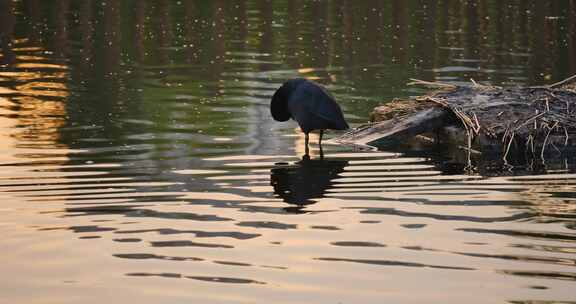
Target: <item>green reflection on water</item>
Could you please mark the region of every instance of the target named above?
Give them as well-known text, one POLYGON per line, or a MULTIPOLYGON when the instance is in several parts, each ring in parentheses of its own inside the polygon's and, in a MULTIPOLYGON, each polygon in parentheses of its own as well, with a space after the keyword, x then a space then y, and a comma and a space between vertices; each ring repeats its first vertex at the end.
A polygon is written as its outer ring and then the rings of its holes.
POLYGON ((230 149, 240 151, 252 146, 254 140, 266 141, 278 134, 291 134, 289 129, 266 132, 259 129, 281 128, 271 122, 266 108, 272 91, 288 77, 307 77, 325 84, 342 103, 349 121, 365 122, 374 106, 391 99, 421 93, 405 86, 408 78, 461 82, 472 78, 477 81, 508 85, 545 83, 560 79, 576 71, 574 52, 576 17, 574 5, 571 1, 373 1, 367 2, 325 1, 59 1, 54 3, 43 1, 4 1, 2 10, 3 70, 26 71, 15 67, 18 63, 31 61, 23 55, 43 55, 41 61, 67 65, 71 72, 61 76, 71 94, 66 101, 65 119, 69 128, 90 127, 79 134, 63 128, 61 140, 70 147, 88 147, 96 142, 119 146, 134 134, 151 133, 155 144, 173 140, 212 148, 216 151, 230 149), (230 137, 235 139, 225 144, 212 142, 206 136, 230 137), (34 46, 41 49, 32 51, 23 49, 34 46))

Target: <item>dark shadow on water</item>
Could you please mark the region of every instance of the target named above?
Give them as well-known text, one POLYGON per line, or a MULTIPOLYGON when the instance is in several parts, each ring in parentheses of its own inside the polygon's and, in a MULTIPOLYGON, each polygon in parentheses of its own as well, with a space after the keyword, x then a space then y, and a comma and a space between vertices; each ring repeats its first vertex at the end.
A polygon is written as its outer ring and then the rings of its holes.
POLYGON ((567 150, 562 152, 550 148, 542 155, 538 153, 532 153, 522 146, 512 146, 505 160, 501 147, 493 146, 482 146, 482 152, 475 150, 469 153, 463 144, 454 142, 436 143, 432 140, 425 139, 421 137, 393 145, 377 146, 378 150, 399 153, 407 157, 418 157, 430 159, 431 163, 444 175, 478 174, 486 177, 497 176, 510 176, 539 175, 555 173, 571 173, 576 172, 576 153, 567 150))
POLYGON ((284 208, 287 212, 294 213, 304 213, 305 206, 315 203, 315 199, 322 198, 326 192, 333 184, 332 180, 338 177, 339 173, 343 172, 345 167, 348 165, 348 161, 342 160, 333 160, 324 158, 316 159, 311 159, 306 155, 302 160, 293 164, 278 163, 271 170, 271 185, 273 186, 275 195, 276 195, 292 206, 284 208))

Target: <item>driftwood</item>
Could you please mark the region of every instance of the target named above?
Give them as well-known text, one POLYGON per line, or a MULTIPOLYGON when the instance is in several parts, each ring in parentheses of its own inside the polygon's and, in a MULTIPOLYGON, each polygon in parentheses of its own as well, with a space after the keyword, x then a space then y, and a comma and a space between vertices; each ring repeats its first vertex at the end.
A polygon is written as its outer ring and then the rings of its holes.
POLYGON ((406 100, 395 100, 374 109, 371 118, 372 122, 357 128, 333 140, 335 142, 354 145, 382 147, 400 144, 417 135, 428 134, 428 140, 449 142, 471 153, 495 153, 505 160, 519 153, 526 153, 544 159, 547 155, 573 153, 576 149, 576 75, 562 81, 548 86, 516 88, 506 88, 482 85, 472 81, 470 86, 459 86, 450 84, 412 80, 411 85, 422 85, 438 88, 433 93, 406 100))

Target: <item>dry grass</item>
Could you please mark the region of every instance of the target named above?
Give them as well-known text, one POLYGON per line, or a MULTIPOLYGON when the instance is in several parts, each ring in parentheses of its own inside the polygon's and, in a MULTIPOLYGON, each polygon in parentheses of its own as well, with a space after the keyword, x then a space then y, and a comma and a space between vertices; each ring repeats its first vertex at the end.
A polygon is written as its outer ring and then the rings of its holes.
POLYGON ((458 86, 450 84, 411 79, 410 85, 420 85, 444 89, 418 98, 417 100, 430 102, 450 110, 465 129, 468 135, 469 149, 479 135, 501 141, 505 159, 514 145, 522 145, 529 151, 533 153, 539 153, 542 158, 549 151, 562 151, 560 146, 567 146, 576 144, 573 138, 576 134, 576 92, 569 88, 576 88, 576 75, 548 86, 505 89, 498 87, 483 85, 471 80, 472 86, 458 86))

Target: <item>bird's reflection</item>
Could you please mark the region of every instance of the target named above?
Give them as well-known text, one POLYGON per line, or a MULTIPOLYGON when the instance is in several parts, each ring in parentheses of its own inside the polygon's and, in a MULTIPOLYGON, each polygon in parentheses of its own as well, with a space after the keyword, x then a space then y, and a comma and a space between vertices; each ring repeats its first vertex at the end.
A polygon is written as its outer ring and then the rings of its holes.
POLYGON ((332 160, 323 158, 317 159, 310 159, 309 155, 304 155, 302 160, 293 164, 279 163, 271 170, 271 184, 276 195, 292 206, 284 208, 287 212, 300 213, 304 213, 305 206, 315 203, 315 199, 323 197, 327 189, 332 188, 333 181, 344 169, 348 162, 344 160, 332 160))

